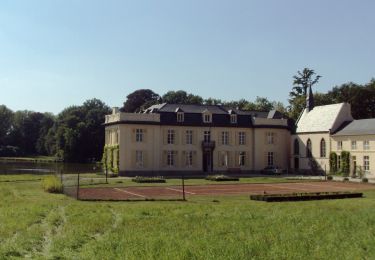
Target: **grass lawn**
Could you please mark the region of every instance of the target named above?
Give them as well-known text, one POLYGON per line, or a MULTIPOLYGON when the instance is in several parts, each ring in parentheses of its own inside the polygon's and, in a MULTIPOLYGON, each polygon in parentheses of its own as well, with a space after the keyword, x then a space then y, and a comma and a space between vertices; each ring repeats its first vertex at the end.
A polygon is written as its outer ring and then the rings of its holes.
MULTIPOLYGON (((187 202, 88 202, 77 201, 60 194, 50 194, 43 192, 38 181, 30 175, 30 181, 0 182, 0 259, 34 258, 41 259, 251 259, 375 259, 375 192, 365 192, 365 199, 354 199, 279 203, 267 203, 249 200, 248 196, 193 197, 187 202)), ((23 176, 25 181, 29 176, 23 176)), ((12 178, 9 174, 7 181, 12 178)))

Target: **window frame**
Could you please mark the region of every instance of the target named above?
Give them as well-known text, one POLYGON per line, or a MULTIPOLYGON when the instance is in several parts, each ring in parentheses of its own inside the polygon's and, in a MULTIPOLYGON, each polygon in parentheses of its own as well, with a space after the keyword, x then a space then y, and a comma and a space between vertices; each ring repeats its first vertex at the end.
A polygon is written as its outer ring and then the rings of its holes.
POLYGON ((246 133, 243 131, 241 131, 237 134, 239 134, 239 145, 246 145, 246 133))
POLYGON ((140 128, 137 128, 136 131, 136 142, 143 142, 144 138, 143 139, 144 131, 144 130, 140 128))
POLYGON ((144 166, 144 160, 143 151, 137 150, 136 150, 136 166, 139 168, 143 168, 144 166))
POLYGON ((186 130, 185 135, 185 143, 188 145, 192 145, 193 143, 193 130, 186 130))
POLYGON ((267 166, 274 166, 274 152, 268 152, 267 155, 267 166))
POLYGON ((175 130, 173 129, 168 129, 167 134, 167 144, 174 144, 175 142, 175 130))
POLYGON ((175 165, 175 152, 171 150, 168 150, 167 153, 167 166, 170 167, 174 167, 175 165))
POLYGON ((229 145, 229 131, 222 131, 221 140, 222 145, 229 145))

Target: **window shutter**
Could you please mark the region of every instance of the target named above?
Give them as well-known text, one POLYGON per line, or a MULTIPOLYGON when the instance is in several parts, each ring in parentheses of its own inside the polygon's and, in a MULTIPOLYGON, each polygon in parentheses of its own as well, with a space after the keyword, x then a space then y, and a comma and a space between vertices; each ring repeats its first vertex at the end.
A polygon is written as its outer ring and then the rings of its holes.
POLYGON ((167 165, 167 151, 163 151, 162 156, 162 161, 161 165, 164 167, 168 166, 167 165))
POLYGON ((234 165, 235 167, 239 167, 240 165, 239 161, 240 157, 239 159, 240 152, 236 151, 235 154, 235 161, 234 165))
POLYGON ((232 145, 239 145, 239 132, 238 131, 234 131, 233 133, 235 138, 234 139, 234 144, 232 145))
POLYGON ((167 129, 163 129, 162 133, 163 137, 163 144, 166 145, 167 143, 168 132, 167 129))
POLYGON ((248 167, 250 166, 249 153, 250 152, 245 152, 245 166, 248 167))
POLYGON ((149 167, 148 158, 148 156, 147 151, 143 151, 142 153, 143 157, 143 167, 145 168, 149 167))
POLYGON ((180 159, 178 155, 178 151, 173 151, 175 163, 174 165, 175 167, 179 167, 180 165, 180 160, 178 159, 180 159))
POLYGON ((182 167, 186 167, 187 165, 186 155, 187 157, 186 152, 187 151, 182 151, 181 156, 181 160, 180 158, 181 164, 182 167))
POLYGON ((146 144, 148 137, 147 139, 148 135, 147 129, 143 129, 143 142, 145 142, 146 144))
POLYGON ((265 132, 264 137, 264 143, 267 145, 268 144, 267 139, 267 132, 265 132))
POLYGON ((131 142, 134 143, 136 142, 136 130, 134 129, 132 129, 131 138, 131 142))
POLYGON ((197 167, 197 153, 195 150, 193 153, 193 166, 196 167, 197 167))
POLYGON ((136 150, 132 150, 131 153, 131 167, 135 168, 136 166, 136 150))
POLYGON ((174 140, 174 144, 177 145, 179 144, 179 131, 178 130, 174 130, 175 136, 174 140))
POLYGON ((268 164, 268 154, 266 151, 264 154, 264 166, 265 168, 268 164))

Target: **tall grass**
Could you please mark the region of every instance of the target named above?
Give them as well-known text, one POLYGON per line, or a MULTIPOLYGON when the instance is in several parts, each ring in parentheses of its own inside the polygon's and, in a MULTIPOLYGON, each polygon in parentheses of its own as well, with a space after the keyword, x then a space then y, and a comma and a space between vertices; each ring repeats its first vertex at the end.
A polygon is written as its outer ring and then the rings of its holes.
POLYGON ((41 184, 43 189, 47 192, 54 193, 62 193, 63 186, 62 185, 61 181, 55 176, 47 176, 45 177, 44 177, 41 184))
POLYGON ((251 202, 247 196, 224 196, 190 197, 187 202, 114 202, 87 202, 77 201, 61 194, 51 194, 43 192, 38 182, 9 182, 0 184, 0 259, 19 258, 48 259, 371 259, 375 258, 375 192, 365 192, 366 198, 341 200, 277 203, 251 202))

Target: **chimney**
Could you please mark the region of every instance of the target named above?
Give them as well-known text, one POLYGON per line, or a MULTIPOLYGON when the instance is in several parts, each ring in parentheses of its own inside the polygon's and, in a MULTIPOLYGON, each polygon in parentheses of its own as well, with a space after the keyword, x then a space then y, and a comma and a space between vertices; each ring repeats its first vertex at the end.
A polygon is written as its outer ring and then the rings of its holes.
POLYGON ((113 107, 112 110, 112 114, 116 114, 119 113, 119 107, 113 107))

